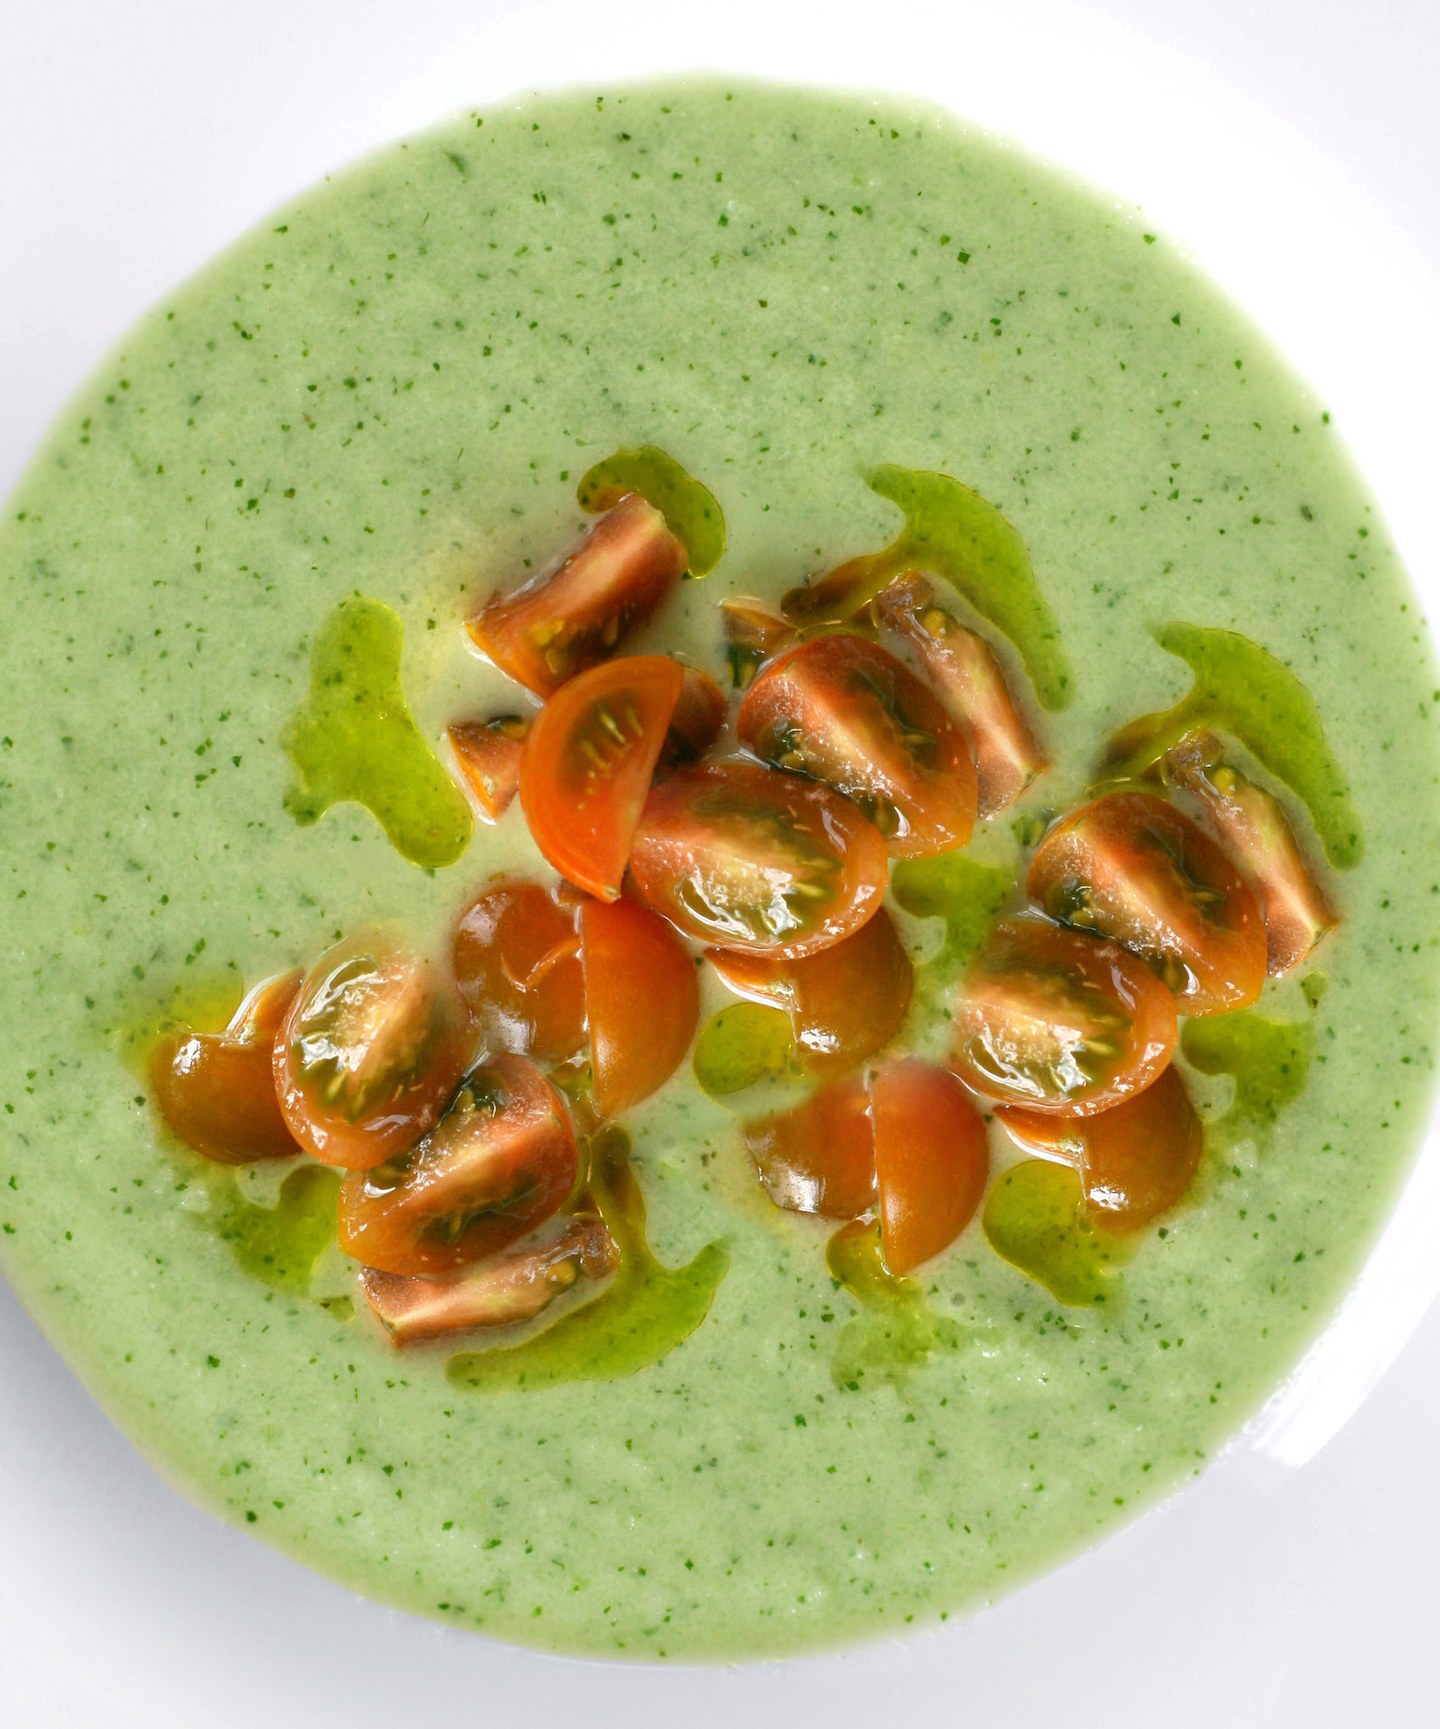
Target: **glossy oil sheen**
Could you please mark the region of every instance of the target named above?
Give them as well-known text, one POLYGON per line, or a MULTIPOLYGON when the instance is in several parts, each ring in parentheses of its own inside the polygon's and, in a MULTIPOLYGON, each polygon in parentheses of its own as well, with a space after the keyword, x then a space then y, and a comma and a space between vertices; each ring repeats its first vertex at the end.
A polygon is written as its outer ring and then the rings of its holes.
MULTIPOLYGON (((923 108, 708 83, 576 96, 458 121, 363 163, 262 225, 127 337, 56 427, 0 523, 0 905, 0 1258, 107 1409, 204 1505, 363 1591, 458 1625, 555 1649, 651 1658, 780 1652, 916 1626, 993 1597, 1191 1476, 1271 1389, 1333 1310, 1395 1192, 1431 1093, 1440 917, 1435 675, 1419 612, 1325 413, 1255 335, 1138 216, 923 108), (724 510, 726 556, 634 641, 724 673, 717 600, 751 592, 773 604, 808 575, 894 543, 905 515, 864 481, 886 465, 951 477, 998 511, 1021 539, 1072 677, 1067 708, 1041 717, 1052 772, 969 848, 981 896, 1001 898, 1039 819, 1079 800, 1113 731, 1183 700, 1190 674, 1150 633, 1170 620, 1259 641, 1311 694, 1367 844, 1334 884, 1345 922, 1316 958, 1330 984, 1312 1007, 1294 982, 1267 987, 1261 1019, 1311 1030, 1303 1085, 1271 1113, 1275 1080, 1248 1083, 1259 1117, 1208 1155, 1195 1200, 1137 1243, 1114 1304, 1071 1308, 990 1249, 979 1220, 915 1281, 942 1347, 891 1375, 868 1309, 826 1269, 827 1227, 777 1212, 757 1190, 737 1133, 749 1094, 707 1099, 688 1070, 629 1121, 655 1261, 680 1270, 720 1242, 730 1257, 704 1320, 655 1363, 621 1379, 457 1388, 448 1345, 395 1354, 323 1256, 306 1292, 243 1265, 222 1178, 210 1226, 196 1194, 215 1180, 162 1138, 120 1048, 193 978, 241 983, 312 960, 341 934, 388 919, 436 943, 487 873, 537 868, 516 812, 433 874, 402 857, 365 805, 340 801, 304 829, 284 806, 295 773, 280 741, 311 690, 311 655, 337 605, 359 593, 392 610, 403 628, 402 695, 429 749, 453 718, 515 710, 514 691, 466 650, 459 621, 480 597, 549 564, 585 526, 575 489, 607 451, 665 450, 724 510)), ((899 917, 917 963, 917 1041, 932 1055, 947 1042, 940 990, 973 935, 967 897, 928 877, 909 881, 899 917)), ((1250 1053, 1207 1045, 1187 1075, 1209 1117, 1223 1118, 1250 1053)))

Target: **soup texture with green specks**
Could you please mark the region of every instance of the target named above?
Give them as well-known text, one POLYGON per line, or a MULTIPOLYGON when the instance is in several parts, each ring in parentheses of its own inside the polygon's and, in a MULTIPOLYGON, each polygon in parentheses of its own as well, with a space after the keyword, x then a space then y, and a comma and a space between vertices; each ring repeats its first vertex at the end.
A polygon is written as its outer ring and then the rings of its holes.
MULTIPOLYGON (((188 1496, 377 1600, 545 1649, 642 1657, 746 1657, 867 1637, 974 1608, 1200 1471, 1315 1337, 1361 1262, 1418 1140, 1433 1081, 1440 898, 1436 669, 1421 613, 1324 410, 1238 315, 1142 219, 950 119, 903 101, 689 82, 550 99, 466 117, 365 160, 260 226, 140 323, 57 424, 0 521, 0 898, 0 1265, 106 1409, 188 1496), (386 737, 423 765, 450 720, 514 710, 516 689, 468 649, 461 623, 480 599, 550 562, 585 522, 576 487, 611 452, 656 445, 719 501, 725 552, 632 640, 637 652, 681 650, 728 683, 717 601, 735 593, 775 602, 811 574, 892 544, 903 526, 891 493, 865 484, 884 466, 953 476, 1005 513, 1058 628, 1019 680, 1052 765, 1015 810, 982 827, 953 874, 898 866, 894 914, 917 965, 912 1045, 943 1054, 957 973, 1018 879, 1041 821, 1086 796, 1107 737, 1191 688, 1173 626, 1243 632, 1308 688, 1352 798, 1359 839, 1327 879, 1343 921, 1300 976, 1272 982, 1247 1016, 1190 1023, 1178 1059, 1207 1128, 1193 1192, 1122 1256, 1099 1253, 1049 1286, 999 1256, 977 1219, 897 1297, 825 1251, 828 1226, 776 1211, 756 1184, 739 1125, 774 1084, 763 1038, 738 1039, 753 1072, 702 1091, 691 1063, 626 1121, 654 1264, 637 1279, 645 1298, 692 1305, 666 1354, 638 1346, 606 1379, 491 1365, 477 1335, 396 1351, 372 1319, 334 1242, 335 1175, 310 1166, 211 1166, 163 1133, 142 1081, 146 1040, 168 1018, 219 1026, 247 986, 380 921, 434 946, 488 874, 545 872, 518 810, 469 839, 442 783, 409 857, 325 754, 310 658, 340 603, 362 595, 398 616, 403 714, 386 737), (296 739, 323 768, 297 784, 296 739)), ((1004 1239, 1048 1231, 1049 1187, 1004 1239)), ((1015 1151, 994 1128, 992 1194, 1015 1151)), ((702 1020, 731 1000, 708 974, 702 1020)))

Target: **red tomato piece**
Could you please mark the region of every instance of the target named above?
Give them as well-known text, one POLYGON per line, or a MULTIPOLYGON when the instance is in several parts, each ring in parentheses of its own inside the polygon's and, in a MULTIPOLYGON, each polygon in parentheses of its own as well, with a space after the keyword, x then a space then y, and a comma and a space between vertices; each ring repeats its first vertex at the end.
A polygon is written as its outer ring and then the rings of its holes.
POLYGON ((869 1090, 882 1253, 889 1272, 903 1276, 944 1249, 964 1230, 983 1196, 989 1169, 988 1139, 982 1117, 959 1082, 949 1071, 911 1057, 886 1064, 872 1077, 869 1090))
POLYGON ((728 948, 776 952, 793 957, 814 953, 855 932, 879 909, 889 879, 885 848, 878 831, 850 804, 824 787, 741 758, 685 768, 653 787, 633 842, 630 873, 642 898, 689 937, 728 948))
POLYGON ((954 1015, 955 1037, 951 1066, 976 1091, 1002 1102, 1063 1114, 1087 1115, 1108 1109, 1156 1082, 1171 1060, 1177 1039, 1176 1003, 1172 994, 1143 963, 1113 942, 1024 917, 999 924, 966 976, 954 1015))
POLYGON ((236 1165, 274 1157, 293 1156, 301 1150, 290 1132, 277 1100, 271 1058, 275 1040, 298 990, 301 976, 297 971, 264 981, 247 995, 222 1033, 174 1033, 159 1040, 150 1054, 148 1073, 156 1105, 170 1129, 186 1144, 215 1162, 236 1165))
POLYGON ((369 1267, 396 1274, 435 1274, 453 1271, 509 1246, 555 1213, 569 1196, 578 1172, 576 1141, 559 1094, 533 1062, 502 1052, 468 1075, 438 1125, 407 1152, 372 1169, 352 1171, 340 1186, 338 1232, 340 1249, 369 1267))
POLYGON ((1223 759, 1223 746, 1212 733, 1197 731, 1188 734, 1166 754, 1166 777, 1199 799, 1222 845, 1256 892, 1266 932, 1268 973, 1280 977, 1304 963, 1324 936, 1339 923, 1338 915, 1304 857, 1291 825, 1277 799, 1223 759))
POLYGON ((747 689, 764 661, 794 644, 798 634, 794 625, 760 601, 749 597, 733 597, 720 603, 733 684, 738 691, 747 689))
POLYGON ((1113 940, 1142 957, 1192 1015, 1223 1012, 1255 1002, 1265 981, 1267 948, 1264 924, 1254 895, 1221 849, 1176 807, 1145 792, 1110 793, 1073 812, 1051 828, 1032 858, 1026 890, 1050 917, 1113 940))
POLYGON ((568 679, 608 658, 631 629, 652 615, 688 566, 685 547, 669 530, 662 515, 638 494, 630 495, 599 519, 575 551, 558 565, 506 593, 492 595, 466 625, 475 646, 502 671, 542 697, 549 697, 568 679))
POLYGON ((726 698, 719 686, 707 673, 690 666, 682 666, 683 682, 672 716, 661 758, 662 764, 668 767, 690 762, 702 757, 716 741, 724 727, 728 706, 726 698))
POLYGON ((418 1141, 437 1121, 469 1059, 474 1036, 455 986, 427 963, 385 938, 354 938, 327 951, 305 977, 273 1048, 274 1086, 289 1129, 306 1152, 326 1163, 361 1170, 375 1166, 418 1141))
POLYGON ((618 1265, 619 1257, 613 1238, 598 1217, 576 1217, 550 1238, 442 1277, 405 1276, 364 1268, 359 1279, 368 1301, 397 1347, 464 1330, 517 1324, 534 1317, 580 1280, 601 1280, 618 1265))
POLYGON ((916 572, 908 572, 890 582, 873 603, 877 619, 900 635, 915 651, 926 675, 967 737, 977 771, 979 816, 991 817, 1010 805, 1047 766, 1047 760, 1015 703, 998 660, 986 640, 936 601, 934 588, 916 572))
POLYGON ((775 1204, 788 1210, 835 1219, 853 1219, 874 1205, 876 1190, 874 1139, 868 1091, 863 1077, 851 1077, 827 1083, 796 1108, 744 1124, 743 1135, 764 1189, 775 1204))
POLYGON ((853 801, 880 830, 892 854, 901 857, 927 856, 963 846, 972 832, 977 810, 977 782, 968 743, 936 697, 889 651, 853 634, 827 634, 799 643, 763 669, 742 701, 736 725, 741 743, 775 767, 821 781, 853 801))
POLYGON ((460 773, 461 783, 470 794, 483 821, 497 823, 518 793, 523 744, 531 723, 519 715, 503 715, 485 721, 456 723, 447 728, 447 736, 460 773))
POLYGON ((1077 1167, 1093 1224, 1117 1234, 1143 1227, 1175 1205, 1187 1191, 1195 1175, 1203 1149, 1203 1128, 1182 1079, 1172 1065, 1148 1089, 1109 1110, 1076 1120, 1014 1107, 1000 1107, 995 1115, 1014 1140, 1027 1152, 1077 1167))
POLYGON ((575 909, 536 883, 503 878, 487 883, 458 921, 453 942, 453 965, 458 987, 476 1025, 479 1048, 489 1052, 505 1050, 559 1063, 585 1049, 585 995, 575 909))
POLYGON ((823 1072, 844 1072, 885 1047, 901 1027, 913 993, 913 968, 891 918, 883 906, 859 931, 828 948, 800 959, 765 953, 710 949, 706 955, 727 985, 740 996, 783 1008, 790 1018, 793 1035, 810 1068, 823 1072))
POLYGON ((699 993, 696 963, 661 917, 634 902, 622 899, 611 904, 590 900, 582 905, 579 916, 586 1010, 589 1029, 594 1103, 601 1119, 613 1119, 654 1092, 671 1076, 689 1050, 698 1023, 699 993))
POLYGON ((520 798, 532 836, 549 863, 566 879, 605 901, 617 900, 634 834, 685 677, 679 664, 663 656, 637 656, 606 662, 571 680, 548 701, 533 724, 522 756, 520 798))

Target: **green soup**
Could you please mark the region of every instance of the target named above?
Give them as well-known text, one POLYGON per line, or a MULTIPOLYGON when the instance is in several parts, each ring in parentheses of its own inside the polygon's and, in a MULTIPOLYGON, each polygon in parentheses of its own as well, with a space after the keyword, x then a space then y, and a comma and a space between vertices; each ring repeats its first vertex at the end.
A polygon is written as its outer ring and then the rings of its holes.
POLYGON ((563 98, 467 119, 379 154, 265 223, 134 330, 56 427, 0 524, 0 888, 8 916, 0 960, 0 1251, 6 1271, 105 1407, 189 1496, 280 1548, 388 1603, 550 1649, 650 1657, 747 1655, 841 1641, 976 1606, 1200 1471, 1326 1320, 1396 1191, 1430 1095, 1440 907, 1435 668, 1418 608, 1325 415, 1246 324, 1136 217, 927 109, 705 83, 563 98), (384 602, 404 626, 399 675, 420 739, 515 700, 462 642, 466 606, 554 556, 584 521, 575 489, 598 460, 640 444, 664 448, 715 495, 728 537, 715 573, 684 588, 636 646, 685 649, 725 676, 715 602, 730 591, 775 598, 812 572, 894 540, 900 513, 864 480, 882 465, 952 475, 1002 510, 1028 549, 1070 676, 1041 725, 1054 763, 1016 821, 989 824, 958 900, 922 874, 901 898, 922 981, 918 1043, 938 1049, 957 958, 1005 895, 1028 824, 1084 792, 1107 734, 1182 697, 1191 674, 1154 636, 1172 623, 1244 632, 1306 685, 1352 795, 1364 857, 1331 875, 1345 920, 1305 980, 1270 985, 1255 1020, 1187 1038, 1185 1069, 1210 1125, 1197 1191, 1121 1263, 1096 1258, 1078 1305, 999 1258, 978 1221, 898 1297, 825 1260, 825 1229, 771 1208, 747 1168, 736 1124, 756 1090, 701 1092, 688 1069, 628 1121, 655 1267, 642 1291, 692 1308, 688 1324, 603 1379, 477 1371, 474 1340, 395 1352, 368 1316, 332 1240, 333 1180, 305 1168, 230 1176, 161 1135, 137 1072, 146 1033, 165 1015, 222 1016, 247 981, 312 958, 340 934, 385 919, 432 943, 491 869, 540 866, 517 814, 468 842, 435 783, 414 864, 365 806, 299 786, 291 758, 317 643, 349 596, 384 602))

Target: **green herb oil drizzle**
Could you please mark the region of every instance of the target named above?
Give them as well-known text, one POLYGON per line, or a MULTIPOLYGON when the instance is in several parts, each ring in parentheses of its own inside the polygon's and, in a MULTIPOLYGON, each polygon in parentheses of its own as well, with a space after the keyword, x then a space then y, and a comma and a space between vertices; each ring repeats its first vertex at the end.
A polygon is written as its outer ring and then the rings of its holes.
POLYGON ((721 561, 727 539, 723 511, 713 494, 664 451, 651 445, 620 450, 591 468, 580 481, 576 498, 585 511, 596 514, 612 507, 628 494, 637 492, 665 517, 668 528, 686 548, 689 578, 704 578, 721 561))
POLYGON ((860 1312, 845 1323, 838 1337, 831 1370, 836 1387, 853 1392, 888 1385, 903 1396, 912 1374, 939 1351, 957 1351, 966 1345, 970 1336, 954 1318, 939 1313, 927 1300, 920 1284, 913 1279, 892 1275, 883 1265, 878 1224, 857 1221, 836 1231, 827 1248, 827 1264, 832 1275, 860 1305, 860 1312))
POLYGON ((994 1251, 1024 1274, 1046 1287, 1061 1303, 1070 1306, 1113 1305, 1121 1290, 1113 1265, 1125 1252, 1115 1241, 1101 1236, 1087 1221, 1080 1174, 1068 1165, 1041 1160, 1024 1160, 1003 1173, 991 1187, 983 1212, 983 1230, 994 1251))

